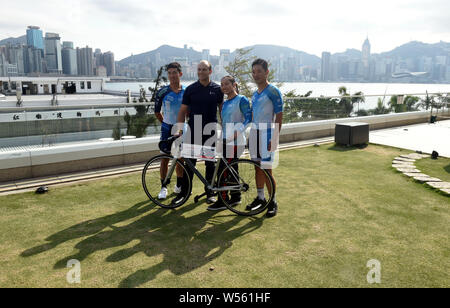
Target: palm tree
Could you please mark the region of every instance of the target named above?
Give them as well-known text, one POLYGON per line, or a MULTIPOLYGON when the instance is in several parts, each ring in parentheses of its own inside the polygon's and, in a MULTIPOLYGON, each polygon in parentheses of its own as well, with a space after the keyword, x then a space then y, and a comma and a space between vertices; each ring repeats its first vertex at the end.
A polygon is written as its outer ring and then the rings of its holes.
POLYGON ((360 91, 355 93, 354 92, 354 97, 352 97, 352 103, 353 105, 357 103, 358 105, 358 112, 359 110, 359 104, 361 103, 365 103, 365 100, 364 93, 360 91))
POLYGON ((426 98, 421 100, 421 103, 420 101, 419 106, 425 108, 427 111, 434 103, 434 96, 429 97, 428 92, 427 93, 426 98))
POLYGON ((408 112, 413 111, 417 111, 418 109, 419 102, 420 98, 416 96, 406 96, 403 101, 403 104, 398 104, 398 96, 392 96, 389 102, 390 109, 396 113, 408 112))
MULTIPOLYGON (((341 107, 343 111, 345 116, 350 117, 352 113, 354 108, 354 104, 358 103, 357 104, 365 102, 365 98, 363 92, 360 91, 355 93, 353 97, 349 98, 350 94, 347 92, 347 88, 345 86, 341 86, 338 90, 339 93, 342 97, 339 102, 339 104, 341 107)), ((359 111, 359 106, 358 109, 359 111)))
POLYGON ((384 114, 388 114, 390 111, 389 109, 385 107, 383 102, 381 98, 378 98, 377 107, 374 109, 370 110, 370 113, 376 115, 384 114))
POLYGON ((344 116, 349 117, 351 114, 353 110, 353 105, 350 98, 345 97, 350 95, 347 93, 347 89, 345 86, 341 86, 338 90, 339 95, 343 96, 342 97, 339 102, 340 107, 341 106, 344 116))

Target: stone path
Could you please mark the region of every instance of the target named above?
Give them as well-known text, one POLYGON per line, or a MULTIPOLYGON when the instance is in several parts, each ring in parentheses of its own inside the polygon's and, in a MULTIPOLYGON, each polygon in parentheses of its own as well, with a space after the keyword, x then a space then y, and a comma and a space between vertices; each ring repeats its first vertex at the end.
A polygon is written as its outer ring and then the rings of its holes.
POLYGON ((448 195, 450 195, 450 182, 444 182, 440 179, 431 177, 423 173, 417 169, 414 163, 419 160, 430 156, 422 154, 415 153, 404 155, 397 157, 393 160, 392 167, 407 176, 419 182, 424 183, 429 186, 438 190, 439 190, 448 195))

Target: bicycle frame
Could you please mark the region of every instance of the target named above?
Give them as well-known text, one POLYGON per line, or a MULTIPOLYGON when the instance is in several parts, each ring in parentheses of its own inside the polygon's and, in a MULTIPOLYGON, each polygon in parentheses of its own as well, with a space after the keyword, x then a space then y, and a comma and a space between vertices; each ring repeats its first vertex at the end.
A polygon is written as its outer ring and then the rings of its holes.
MULTIPOLYGON (((225 164, 225 168, 231 171, 231 173, 236 181, 239 183, 241 183, 239 174, 228 164, 227 160, 222 157, 221 156, 220 161, 216 162, 213 178, 210 184, 203 176, 189 159, 185 159, 186 166, 198 177, 208 190, 216 192, 235 190, 241 190, 243 183, 237 186, 215 187, 213 183, 218 175, 219 166, 221 161, 225 164)), ((172 160, 172 164, 170 168, 164 181, 164 184, 166 184, 172 176, 176 166, 176 162, 181 159, 174 157, 172 160)))

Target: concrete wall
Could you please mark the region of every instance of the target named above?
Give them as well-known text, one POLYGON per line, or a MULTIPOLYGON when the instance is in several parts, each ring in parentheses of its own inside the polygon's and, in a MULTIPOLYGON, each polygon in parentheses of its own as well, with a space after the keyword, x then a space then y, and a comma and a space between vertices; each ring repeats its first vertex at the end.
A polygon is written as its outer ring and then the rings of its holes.
POLYGON ((430 111, 423 111, 419 112, 414 112, 380 115, 352 118, 326 120, 310 122, 292 123, 283 125, 279 143, 293 142, 303 140, 334 136, 336 124, 341 123, 358 121, 370 124, 370 130, 375 130, 406 125, 410 125, 429 122, 430 118, 430 111))
MULTIPOLYGON (((0 153, 0 182, 6 182, 20 179, 45 176, 122 165, 145 162, 153 156, 159 154, 158 144, 159 136, 138 139, 103 142, 99 141, 95 142, 16 151, 0 153)), ((430 116, 430 112, 413 112, 405 113, 363 117, 287 124, 283 126, 279 142, 284 143, 317 138, 333 136, 336 124, 356 121, 369 123, 371 130, 428 122, 430 116)))
POLYGON ((159 140, 159 136, 145 138, 128 140, 85 143, 71 145, 50 147, 6 152, 0 152, 0 182, 6 182, 20 179, 37 177, 102 168, 113 166, 126 165, 143 162, 156 155, 159 154, 158 144, 159 140))

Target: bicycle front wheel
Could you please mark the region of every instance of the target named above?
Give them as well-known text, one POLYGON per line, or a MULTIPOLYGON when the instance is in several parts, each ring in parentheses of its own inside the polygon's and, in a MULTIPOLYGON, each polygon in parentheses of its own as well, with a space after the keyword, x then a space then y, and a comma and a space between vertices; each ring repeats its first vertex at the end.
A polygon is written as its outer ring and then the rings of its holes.
POLYGON ((258 163, 251 160, 239 159, 229 164, 220 174, 218 178, 219 193, 219 197, 230 210, 238 215, 247 216, 251 216, 256 215, 264 211, 272 200, 275 193, 275 187, 273 178, 266 170, 262 169, 258 163), (256 175, 256 171, 260 171, 264 176, 264 189, 265 201, 261 202, 258 206, 251 206, 257 196, 256 175))
POLYGON ((179 207, 185 203, 189 198, 192 187, 186 168, 181 161, 175 159, 169 155, 158 155, 149 160, 145 166, 142 173, 142 182, 143 188, 149 199, 159 206, 168 209, 174 209, 179 207), (185 184, 187 189, 183 199, 178 199, 180 191, 176 188, 177 180, 177 172, 184 176, 185 184), (164 181, 166 191, 162 191, 163 186, 162 181, 164 181))

